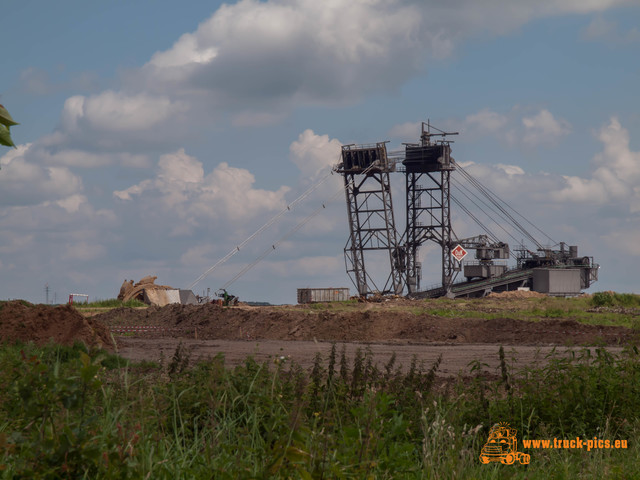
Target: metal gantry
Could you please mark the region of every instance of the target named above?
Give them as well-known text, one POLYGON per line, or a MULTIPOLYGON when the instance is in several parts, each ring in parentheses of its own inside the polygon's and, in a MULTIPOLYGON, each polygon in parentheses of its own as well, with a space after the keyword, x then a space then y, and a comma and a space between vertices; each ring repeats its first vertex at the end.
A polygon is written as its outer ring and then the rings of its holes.
MULTIPOLYGON (((524 287, 552 294, 574 294, 597 280, 598 266, 591 257, 577 257, 577 246, 570 246, 566 252, 562 241, 560 251, 544 246, 524 227, 526 222, 554 243, 558 244, 472 176, 451 157, 451 141, 446 138, 458 132, 444 132, 423 121, 420 142, 404 144, 404 151, 386 153, 386 142, 369 145, 346 145, 342 147, 342 161, 335 169, 344 176, 350 234, 344 250, 347 270, 361 297, 374 293, 400 294, 406 291, 411 298, 482 296, 492 292, 524 287), (479 193, 473 193, 465 186, 461 193, 508 235, 515 239, 512 232, 501 226, 488 212, 498 215, 514 233, 521 234, 531 242, 536 253, 523 247, 517 256, 518 266, 512 269, 494 260, 508 260, 511 255, 508 244, 503 242, 451 192, 451 174, 458 170, 455 187, 460 190, 459 180, 463 180, 479 193), (440 287, 421 290, 422 267, 419 257, 420 247, 428 241, 439 245, 441 252, 442 283, 440 287), (406 224, 403 235, 396 233, 389 174, 396 171, 405 172, 406 224), (452 229, 451 200, 484 230, 485 234, 458 240, 452 229), (365 259, 369 251, 386 251, 390 271, 381 289, 374 282, 366 269, 372 262, 365 259), (461 265, 467 253, 465 247, 475 251, 475 260, 461 265), (454 282, 460 271, 467 281, 454 282)), ((381 266, 376 264, 376 277, 381 266)))
POLYGON ((431 126, 423 121, 421 140, 420 144, 406 144, 405 149, 405 158, 402 162, 404 166, 406 181, 406 221, 405 240, 408 294, 412 294, 420 289, 421 266, 418 256, 420 246, 427 241, 432 241, 440 245, 442 254, 442 285, 445 293, 449 291, 455 275, 456 266, 451 255, 452 237, 450 198, 450 174, 455 168, 451 160, 450 142, 446 140, 446 136, 457 134, 439 131, 435 133, 431 131, 431 126), (442 137, 438 142, 431 139, 435 136, 442 137))
POLYGON ((376 293, 387 294, 391 293, 400 294, 404 287, 403 268, 394 217, 389 174, 393 168, 387 157, 386 144, 382 142, 374 145, 346 145, 342 147, 342 161, 336 170, 344 175, 345 190, 350 231, 349 238, 344 250, 347 270, 360 296, 376 293), (388 277, 383 285, 378 286, 367 273, 365 259, 366 251, 387 251, 390 268, 388 277))

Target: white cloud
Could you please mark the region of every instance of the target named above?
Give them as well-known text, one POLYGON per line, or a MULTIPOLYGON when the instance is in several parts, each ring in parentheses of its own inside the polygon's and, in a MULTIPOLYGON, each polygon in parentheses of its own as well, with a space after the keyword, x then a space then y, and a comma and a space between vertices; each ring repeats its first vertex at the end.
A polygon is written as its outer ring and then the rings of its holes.
POLYGON ((232 167, 225 162, 219 164, 206 176, 201 162, 185 153, 183 148, 171 154, 167 154, 160 157, 155 178, 145 180, 127 189, 114 192, 114 196, 127 202, 138 196, 148 203, 142 208, 156 210, 160 204, 193 227, 206 219, 222 219, 235 222, 256 217, 263 213, 280 209, 286 205, 284 197, 290 188, 283 186, 275 191, 254 189, 255 178, 248 170, 232 167))
MULTIPOLYGON (((90 96, 76 95, 66 100, 57 132, 35 143, 52 166, 103 166, 116 164, 128 167, 147 167, 150 161, 138 152, 159 152, 183 146, 186 138, 213 120, 239 127, 272 125, 280 122, 296 108, 308 105, 337 106, 358 102, 363 96, 375 92, 396 90, 434 58, 447 57, 464 40, 481 34, 502 35, 535 18, 573 13, 599 12, 625 1, 544 1, 534 4, 522 1, 506 3, 496 0, 481 3, 468 0, 457 2, 394 0, 317 1, 313 0, 243 0, 231 5, 224 4, 192 32, 185 33, 168 50, 156 52, 144 66, 123 73, 121 91, 108 90, 90 96), (104 157, 104 153, 116 154, 121 157, 104 157)), ((504 125, 500 114, 486 110, 468 119, 470 128, 493 130, 504 125)), ((26 70, 25 76, 35 90, 44 91, 47 80, 45 72, 26 70)), ((529 133, 526 141, 533 141, 535 134, 529 133)))
POLYGON ((148 155, 124 152, 99 153, 78 149, 49 149, 44 147, 42 142, 38 142, 29 153, 30 159, 36 162, 52 165, 73 167, 92 168, 97 168, 115 165, 132 168, 145 168, 150 167, 151 163, 148 155))
POLYGON ((164 94, 155 95, 142 91, 135 93, 116 92, 109 90, 91 96, 75 95, 65 101, 58 127, 52 134, 44 136, 36 142, 34 150, 46 163, 69 166, 94 167, 117 164, 122 166, 136 168, 149 166, 149 159, 141 151, 147 152, 166 148, 167 144, 186 137, 190 124, 186 121, 189 107, 186 103, 164 94))
POLYGON ((336 139, 329 139, 329 135, 316 135, 310 128, 299 135, 298 139, 290 145, 290 160, 297 165, 303 175, 308 178, 314 178, 321 172, 328 171, 328 167, 338 164, 340 160, 341 150, 341 142, 336 139))
POLYGON ((421 132, 422 122, 418 121, 419 122, 407 122, 393 126, 389 131, 389 137, 401 139, 407 141, 412 141, 414 142, 419 140, 421 132))
POLYGON ((69 98, 65 103, 65 110, 62 117, 67 117, 72 121, 72 125, 76 127, 85 122, 92 128, 100 130, 120 132, 130 130, 146 130, 154 127, 171 117, 180 113, 182 109, 180 105, 165 96, 153 96, 143 93, 128 95, 120 92, 106 91, 90 97, 77 96, 69 98))
POLYGON ((267 113, 277 118, 294 106, 302 104, 352 102, 367 92, 397 87, 405 80, 407 73, 415 73, 423 64, 425 52, 433 50, 437 36, 421 28, 423 14, 417 5, 399 0, 340 1, 316 2, 308 0, 273 0, 265 2, 243 0, 233 5, 223 5, 194 32, 183 35, 169 50, 156 53, 140 72, 133 72, 130 78, 159 92, 174 91, 189 98, 207 96, 210 104, 233 109, 235 125, 244 125, 258 113, 267 113))
POLYGON ((88 203, 87 197, 79 194, 75 194, 70 196, 63 199, 57 201, 56 204, 64 209, 69 213, 75 213, 79 211, 82 204, 88 203))
MULTIPOLYGON (((534 19, 552 15, 597 12, 624 2, 571 0, 458 2, 395 0, 314 1, 310 0, 243 0, 232 5, 223 5, 194 31, 181 36, 169 50, 156 53, 144 67, 122 75, 122 89, 69 97, 64 106, 57 131, 0 159, 0 251, 3 268, 27 273, 10 284, 11 292, 30 292, 42 273, 55 275, 74 286, 81 282, 106 285, 112 282, 115 295, 125 272, 160 273, 172 285, 174 271, 181 267, 190 281, 200 270, 201 262, 218 258, 217 247, 196 247, 192 244, 228 245, 228 238, 244 238, 241 233, 285 206, 286 187, 260 189, 252 172, 222 162, 214 167, 186 154, 179 146, 188 145, 195 129, 210 131, 211 121, 227 122, 236 127, 268 126, 283 121, 294 109, 309 105, 338 106, 355 103, 373 92, 396 91, 434 59, 448 57, 467 39, 505 34, 534 19), (88 186, 86 193, 76 167, 146 167, 162 152, 175 152, 160 157, 150 177, 140 181, 140 170, 129 188, 114 192, 114 209, 93 207, 95 190, 88 186), (166 233, 194 233, 185 238, 174 238, 166 233), (82 267, 68 268, 75 257, 82 267)), ((515 165, 469 166, 495 189, 548 210, 583 198, 578 190, 591 188, 589 201, 599 205, 638 200, 637 153, 620 146, 625 130, 612 124, 602 137, 605 148, 592 177, 563 177, 546 174, 531 175, 515 165), (609 161, 615 165, 613 172, 600 169, 609 161)), ((520 145, 546 134, 554 121, 567 131, 561 119, 540 108, 505 113, 486 109, 469 116, 463 126, 479 135, 504 135, 503 142, 520 145)), ((307 276, 344 274, 343 258, 330 253, 300 258, 265 265, 265 279, 275 270, 288 287, 299 280, 298 271, 307 276)), ((310 131, 303 132, 290 149, 290 157, 307 179, 329 162, 339 141, 310 131)), ((24 88, 39 94, 61 89, 61 83, 44 71, 24 71, 24 88)), ((320 236, 333 223, 346 230, 343 207, 332 219, 321 218, 299 233, 320 236)), ((393 133, 417 141, 420 123, 400 125, 393 133)), ((99 175, 84 171, 87 183, 99 175)), ((111 168, 107 174, 122 175, 121 170, 111 168)), ((341 250, 345 239, 340 237, 337 248, 341 250)))
POLYGON ((206 99, 206 109, 230 109, 234 125, 260 124, 283 117, 294 107, 312 104, 332 105, 355 102, 368 93, 396 89, 424 67, 428 59, 448 57, 464 39, 485 34, 502 35, 536 18, 574 13, 600 12, 625 0, 599 1, 581 1, 505 2, 497 0, 481 3, 469 0, 454 2, 395 0, 316 1, 312 0, 242 0, 232 5, 223 5, 194 31, 183 35, 168 50, 156 52, 143 68, 127 77, 128 85, 189 100, 193 109, 203 108, 201 99, 206 99), (265 118, 254 114, 268 114, 265 118))
POLYGON ((206 64, 216 57, 218 51, 213 47, 201 47, 198 43, 198 38, 192 34, 188 33, 181 36, 171 49, 163 52, 158 52, 154 54, 148 64, 161 68, 178 67, 187 66, 191 64, 206 64))
POLYGON ((82 180, 65 167, 43 167, 27 160, 27 155, 31 147, 31 143, 10 151, 0 158, 0 203, 4 206, 35 205, 47 200, 53 200, 62 199, 82 191, 82 180))
POLYGON ((491 165, 467 162, 460 165, 502 196, 514 198, 521 197, 548 205, 554 204, 561 205, 576 204, 594 206, 614 206, 621 207, 634 215, 640 212, 640 153, 630 149, 630 133, 622 126, 617 118, 613 116, 608 124, 601 128, 595 135, 603 145, 603 151, 595 155, 592 160, 594 169, 590 176, 561 176, 548 173, 528 173, 518 166, 501 164, 491 165))
POLYGON ((478 112, 467 116, 464 121, 465 127, 472 129, 481 134, 497 134, 505 128, 509 120, 507 116, 493 111, 487 108, 486 108, 478 112))
POLYGON ((604 144, 604 150, 595 156, 593 162, 596 168, 590 178, 584 178, 573 176, 564 177, 566 184, 564 188, 554 194, 554 198, 559 201, 584 202, 591 204, 604 204, 610 202, 628 202, 630 213, 640 212, 640 190, 638 186, 640 182, 640 152, 630 151, 630 145, 629 132, 622 126, 616 117, 612 117, 608 125, 602 127, 596 137, 604 144))
MULTIPOLYGON (((554 199, 550 198, 550 193, 562 189, 565 184, 561 176, 545 173, 530 173, 517 166, 500 164, 485 164, 470 162, 463 162, 459 164, 474 177, 479 180, 491 190, 496 192, 501 198, 510 199, 518 198, 525 199, 529 202, 537 202, 542 205, 553 203, 554 199)), ((455 189, 460 184, 468 185, 462 179, 456 175, 453 182, 455 189)), ((460 199, 464 198, 461 194, 460 199)))
MULTIPOLYGON (((491 136, 510 146, 540 147, 554 145, 563 137, 571 133, 571 126, 568 121, 556 117, 548 110, 543 108, 534 113, 528 113, 533 109, 516 106, 506 113, 502 113, 486 108, 468 115, 463 120, 444 120, 441 127, 450 131, 458 131, 467 138, 477 138, 491 136)), ((422 122, 409 122, 393 126, 388 133, 391 137, 415 142, 419 140, 422 122)))
POLYGON ((503 170, 506 174, 510 176, 517 175, 523 175, 526 173, 525 172, 521 167, 513 165, 497 164, 496 163, 496 167, 503 170))
POLYGON ((565 120, 555 118, 547 109, 542 109, 539 113, 533 116, 521 118, 525 129, 523 140, 524 143, 532 146, 542 144, 555 144, 557 140, 571 132, 571 125, 565 120))

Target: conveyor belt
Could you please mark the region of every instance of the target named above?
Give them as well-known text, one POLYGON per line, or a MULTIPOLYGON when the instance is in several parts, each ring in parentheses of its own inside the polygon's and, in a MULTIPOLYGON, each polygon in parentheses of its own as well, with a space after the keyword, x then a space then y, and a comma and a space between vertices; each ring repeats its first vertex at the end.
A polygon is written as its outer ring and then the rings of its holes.
MULTIPOLYGON (((533 276, 533 269, 524 270, 520 269, 515 269, 507 272, 500 276, 492 278, 461 282, 452 285, 451 292, 452 298, 463 297, 481 297, 493 291, 515 290, 519 287, 525 286, 529 284, 533 276)), ((421 299, 428 298, 435 298, 445 296, 446 292, 441 286, 434 289, 416 292, 410 296, 413 298, 421 299)))

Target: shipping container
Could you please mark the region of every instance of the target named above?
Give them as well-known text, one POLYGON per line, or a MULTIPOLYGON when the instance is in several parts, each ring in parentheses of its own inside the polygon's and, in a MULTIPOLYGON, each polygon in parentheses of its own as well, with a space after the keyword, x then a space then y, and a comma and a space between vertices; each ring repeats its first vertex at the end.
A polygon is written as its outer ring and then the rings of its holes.
POLYGON ((575 295, 580 293, 582 285, 581 280, 581 269, 553 268, 537 268, 533 270, 533 290, 537 292, 544 293, 551 295, 575 295))
POLYGON ((349 288, 338 287, 340 288, 303 288, 297 289, 297 299, 299 304, 304 304, 322 302, 345 301, 349 299, 349 288))

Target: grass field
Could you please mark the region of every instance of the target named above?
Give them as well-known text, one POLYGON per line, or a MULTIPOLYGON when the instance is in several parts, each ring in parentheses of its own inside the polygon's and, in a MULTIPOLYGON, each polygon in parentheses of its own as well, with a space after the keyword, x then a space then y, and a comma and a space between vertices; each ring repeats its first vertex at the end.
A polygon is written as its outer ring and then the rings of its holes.
MULTIPOLYGON (((598 292, 592 295, 570 298, 556 297, 524 298, 512 298, 450 299, 442 298, 404 304, 393 304, 389 307, 396 311, 407 311, 417 315, 430 315, 447 318, 461 318, 492 319, 507 318, 519 320, 534 321, 549 319, 572 319, 584 324, 597 325, 622 326, 632 328, 640 328, 640 295, 609 292, 598 292)), ((310 312, 330 311, 335 312, 347 312, 359 310, 363 306, 356 301, 352 300, 344 302, 335 302, 328 304, 313 304, 303 307, 310 312)), ((384 302, 380 307, 385 308, 384 302)))
POLYGON ((87 351, 83 345, 38 347, 26 345, 0 345, 0 478, 232 478, 377 478, 423 478, 427 479, 490 478, 546 479, 551 478, 633 478, 640 469, 640 449, 635 439, 640 431, 640 354, 632 346, 616 357, 603 350, 576 350, 568 356, 553 355, 547 367, 513 373, 508 354, 500 349, 501 367, 492 375, 476 375, 482 364, 470 364, 468 375, 444 383, 433 374, 439 365, 414 365, 403 374, 397 369, 393 356, 380 370, 372 364, 370 353, 362 349, 350 364, 335 347, 328 358, 318 358, 310 372, 277 358, 261 365, 248 358, 242 366, 226 369, 223 356, 192 366, 182 347, 160 364, 147 363, 134 365, 104 351, 87 351), (519 449, 531 455, 530 465, 481 464, 478 458, 492 425, 505 421, 518 430, 519 449), (523 450, 522 439, 593 439, 628 440, 628 449, 567 450, 563 449, 523 450))

